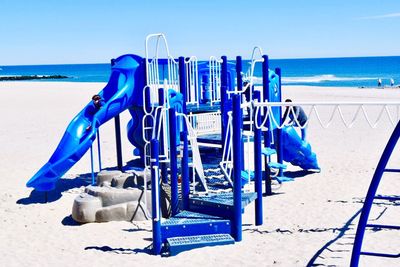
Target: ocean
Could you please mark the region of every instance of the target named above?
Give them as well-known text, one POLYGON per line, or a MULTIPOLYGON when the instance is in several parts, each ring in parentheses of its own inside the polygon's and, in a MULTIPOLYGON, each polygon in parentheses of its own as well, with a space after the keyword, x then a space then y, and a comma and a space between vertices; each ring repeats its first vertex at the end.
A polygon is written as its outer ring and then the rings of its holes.
MULTIPOLYGON (((382 86, 390 86, 390 79, 394 79, 395 85, 400 85, 400 56, 390 56, 386 57, 365 57, 343 58, 324 58, 302 59, 274 59, 270 60, 270 69, 280 67, 282 72, 282 83, 288 85, 334 86, 345 87, 377 87, 378 79, 382 79, 382 86)), ((66 65, 48 65, 0 66, 0 76, 47 75, 59 75, 68 76, 69 78, 58 80, 47 80, 50 81, 93 82, 107 82, 110 75, 110 64, 68 64, 66 65)), ((261 74, 261 64, 257 64, 255 72, 256 76, 261 74)), ((249 61, 243 60, 243 70, 246 71, 249 66, 249 61)))

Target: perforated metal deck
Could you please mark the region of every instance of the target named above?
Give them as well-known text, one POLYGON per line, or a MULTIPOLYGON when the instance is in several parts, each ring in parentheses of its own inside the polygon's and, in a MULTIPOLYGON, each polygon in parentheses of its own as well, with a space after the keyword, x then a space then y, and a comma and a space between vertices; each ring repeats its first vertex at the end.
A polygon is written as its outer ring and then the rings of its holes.
POLYGON ((235 243, 234 239, 228 234, 213 234, 209 235, 203 235, 184 237, 175 237, 167 239, 167 245, 169 249, 170 255, 171 257, 183 251, 208 246, 224 245, 231 244, 235 243))
MULTIPOLYGON (((227 193, 222 193, 205 196, 199 197, 200 196, 190 198, 189 203, 190 210, 207 214, 213 215, 217 215, 224 218, 232 219, 233 213, 233 195, 232 191, 227 193)), ((256 193, 242 193, 242 211, 244 211, 244 207, 251 203, 251 202, 257 198, 256 193)))
POLYGON ((182 237, 202 235, 217 234, 230 234, 231 230, 231 224, 230 220, 215 216, 204 214, 188 211, 182 211, 182 212, 170 218, 163 221, 161 225, 162 237, 162 241, 166 242, 167 238, 175 237, 179 236, 182 237))

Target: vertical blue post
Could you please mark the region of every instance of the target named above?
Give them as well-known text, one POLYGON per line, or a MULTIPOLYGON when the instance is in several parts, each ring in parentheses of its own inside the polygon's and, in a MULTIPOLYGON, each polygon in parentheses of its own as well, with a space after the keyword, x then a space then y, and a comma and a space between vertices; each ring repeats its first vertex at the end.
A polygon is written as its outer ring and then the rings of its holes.
POLYGON ((234 190, 233 194, 234 200, 234 208, 233 229, 232 234, 236 241, 242 241, 242 221, 241 188, 241 171, 242 149, 241 143, 242 137, 242 119, 241 102, 240 95, 236 94, 233 97, 233 119, 232 123, 233 137, 233 166, 234 190))
MULTIPOLYGON (((263 55, 262 71, 263 89, 263 97, 260 102, 264 102, 269 99, 269 60, 267 55, 263 55)), ((269 157, 267 156, 266 156, 264 161, 265 169, 265 194, 268 195, 272 195, 271 180, 271 174, 270 169, 268 166, 269 157)), ((270 125, 270 119, 268 118, 267 117, 266 124, 269 130, 264 133, 264 147, 267 148, 271 147, 271 137, 272 131, 269 127, 270 125)))
MULTIPOLYGON (((283 163, 283 151, 282 128, 281 130, 278 126, 277 133, 277 157, 278 163, 283 163)), ((278 97, 277 101, 282 102, 281 95, 281 70, 280 68, 276 68, 275 71, 279 78, 278 97)), ((280 125, 282 124, 282 120, 281 116, 282 112, 282 107, 278 107, 279 111, 278 113, 279 115, 278 124, 280 125)), ((278 177, 283 177, 283 169, 279 169, 278 177)))
MULTIPOLYGON (((182 189, 182 207, 185 211, 189 205, 190 184, 189 175, 188 157, 189 157, 188 147, 187 126, 185 120, 184 121, 181 135, 181 139, 183 144, 183 153, 181 163, 181 179, 182 185, 181 183, 182 189)), ((188 100, 186 82, 186 70, 185 61, 184 57, 179 57, 179 72, 180 92, 183 96, 184 101, 183 102, 183 112, 185 115, 187 111, 186 108, 186 103, 188 100)))
POLYGON ((183 155, 181 163, 181 177, 182 185, 181 183, 182 189, 182 206, 184 210, 188 209, 189 205, 190 182, 189 175, 189 169, 188 160, 189 156, 188 147, 188 141, 186 124, 185 123, 184 128, 184 129, 181 135, 181 139, 183 143, 183 155))
POLYGON ((186 70, 185 61, 184 57, 179 57, 179 80, 180 92, 183 96, 183 113, 186 114, 186 103, 188 100, 186 82, 186 70))
POLYGON ((159 203, 160 197, 160 193, 159 174, 158 170, 159 164, 159 150, 158 141, 152 138, 151 143, 151 181, 152 185, 151 189, 152 193, 152 224, 153 230, 152 234, 153 242, 153 253, 158 256, 161 252, 161 245, 162 247, 161 238, 161 222, 160 201, 159 203))
POLYGON ((91 173, 92 181, 92 185, 95 185, 94 167, 93 152, 93 145, 91 145, 90 148, 90 152, 91 168, 91 173))
MULTIPOLYGON (((168 176, 167 167, 166 163, 160 163, 161 175, 162 182, 166 184, 168 183, 168 176)), ((158 92, 159 102, 159 106, 164 106, 165 100, 164 90, 163 88, 159 88, 158 92)), ((165 145, 165 141, 168 139, 164 136, 164 132, 161 130, 160 132, 160 136, 159 140, 161 141, 160 146, 161 151, 164 151, 165 145)), ((161 121, 158 118, 156 123, 161 121)), ((160 125, 161 129, 163 129, 163 125, 160 125)), ((160 116, 163 116, 163 114, 161 111, 160 116)), ((164 126, 166 125, 164 122, 164 126)))
POLYGON ((100 138, 100 132, 98 128, 97 133, 97 140, 98 154, 99 170, 100 171, 102 170, 101 157, 101 153, 100 138))
MULTIPOLYGON (((243 89, 242 63, 242 58, 241 56, 237 56, 236 59, 236 67, 237 85, 237 90, 240 91, 243 89)), ((242 156, 240 166, 241 170, 244 170, 244 153, 242 153, 241 156, 242 156)), ((244 151, 244 144, 242 138, 240 141, 242 151, 244 151)), ((241 99, 241 93, 240 96, 240 101, 241 99)))
POLYGON ((221 138, 222 150, 224 149, 225 135, 226 137, 227 121, 228 118, 227 113, 228 111, 226 106, 227 102, 228 79, 227 61, 227 57, 222 55, 221 60, 222 58, 221 71, 221 86, 220 90, 221 102, 221 127, 222 125, 221 138))
MULTIPOLYGON (((262 141, 262 134, 261 129, 256 128, 254 124, 254 158, 255 184, 254 182, 255 188, 255 192, 257 193, 257 197, 255 201, 255 225, 263 225, 262 194, 262 153, 261 149, 262 141)), ((261 117, 259 112, 254 112, 254 120, 253 120, 256 125, 261 125, 261 117)), ((260 101, 260 92, 256 91, 258 92, 254 92, 253 100, 260 101)))
POLYGON ((178 185, 177 164, 177 132, 176 113, 174 108, 169 108, 169 118, 170 140, 170 168, 171 174, 170 172, 171 182, 171 207, 172 217, 178 213, 179 207, 178 185))
POLYGON ((117 166, 120 171, 122 171, 122 155, 121 136, 120 123, 120 119, 119 115, 116 115, 114 119, 115 121, 115 129, 116 143, 117 161, 117 166))

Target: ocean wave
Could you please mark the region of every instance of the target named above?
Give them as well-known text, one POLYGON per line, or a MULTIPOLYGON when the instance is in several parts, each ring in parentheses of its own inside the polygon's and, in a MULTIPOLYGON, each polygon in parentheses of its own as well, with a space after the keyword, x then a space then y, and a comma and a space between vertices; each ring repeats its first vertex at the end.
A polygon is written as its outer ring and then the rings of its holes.
POLYGON ((311 76, 297 77, 283 77, 282 80, 283 83, 317 83, 333 81, 354 81, 371 80, 375 80, 378 78, 368 77, 338 77, 334 75, 330 74, 326 74, 322 75, 311 76))
MULTIPOLYGON (((362 81, 373 80, 377 80, 377 78, 373 77, 339 77, 332 74, 324 74, 322 75, 309 76, 289 77, 282 77, 282 83, 288 84, 299 83, 315 83, 330 82, 335 81, 333 82, 350 81, 362 81)), ((258 77, 253 77, 253 83, 256 84, 261 84, 262 82, 262 78, 258 77)))

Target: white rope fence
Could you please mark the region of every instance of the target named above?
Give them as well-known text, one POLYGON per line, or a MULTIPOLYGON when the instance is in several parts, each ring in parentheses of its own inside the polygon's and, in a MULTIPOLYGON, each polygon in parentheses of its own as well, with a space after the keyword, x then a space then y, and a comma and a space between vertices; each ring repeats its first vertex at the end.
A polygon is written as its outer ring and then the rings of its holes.
POLYGON ((394 128, 400 118, 400 102, 314 102, 266 102, 262 103, 256 102, 252 105, 254 105, 256 117, 260 113, 261 117, 261 124, 255 123, 255 127, 258 129, 263 129, 271 127, 280 129, 288 125, 286 121, 279 122, 274 113, 274 109, 281 107, 288 108, 288 114, 293 120, 293 124, 300 128, 306 128, 311 120, 315 118, 320 125, 325 129, 331 126, 333 122, 339 118, 343 125, 347 128, 351 128, 361 119, 367 122, 371 128, 377 128, 381 122, 386 118, 394 128), (307 122, 301 125, 296 116, 296 107, 302 107, 305 111, 308 118, 307 122), (323 115, 320 113, 328 114, 328 118, 323 119, 323 115), (268 119, 270 120, 270 126, 266 126, 268 119), (347 113, 351 113, 351 115, 344 115, 347 113), (330 110, 325 110, 330 108, 330 110))

